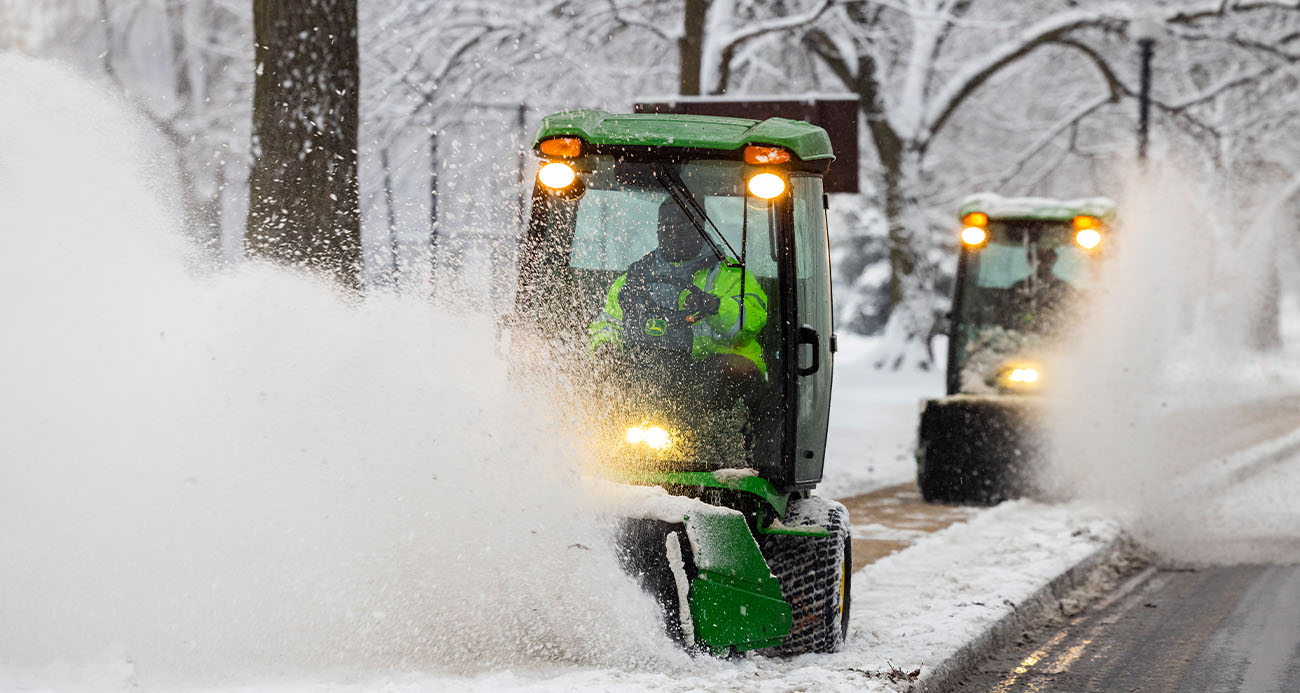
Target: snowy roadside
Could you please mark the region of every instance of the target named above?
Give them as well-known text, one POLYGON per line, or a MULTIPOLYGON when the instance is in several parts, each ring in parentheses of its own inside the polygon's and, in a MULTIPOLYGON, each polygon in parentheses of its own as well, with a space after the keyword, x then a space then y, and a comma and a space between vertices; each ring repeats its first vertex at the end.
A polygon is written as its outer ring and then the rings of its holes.
POLYGON ((840 349, 836 356, 824 477, 817 494, 842 499, 912 480, 915 476, 915 438, 921 400, 941 396, 944 391, 944 374, 941 368, 929 372, 880 370, 873 367, 870 357, 880 344, 878 339, 845 334, 839 337, 840 349))
MULTIPOLYGON (((332 691, 402 693, 409 691, 697 691, 894 691, 907 689, 907 680, 890 680, 891 667, 905 672, 921 668, 921 686, 934 676, 935 667, 961 656, 964 648, 1041 594, 1043 588, 1078 565, 1107 552, 1118 538, 1118 526, 1089 508, 1017 501, 986 510, 967 522, 955 524, 861 570, 854 576, 852 624, 844 651, 829 655, 807 655, 787 660, 756 656, 727 661, 705 657, 664 664, 660 670, 641 670, 541 664, 473 675, 444 675, 410 671, 383 675, 322 671, 320 679, 264 680, 231 686, 176 688, 204 693, 332 691)), ((0 672, 0 685, 65 690, 141 690, 130 663, 117 661, 79 685, 41 677, 16 680, 0 672)))

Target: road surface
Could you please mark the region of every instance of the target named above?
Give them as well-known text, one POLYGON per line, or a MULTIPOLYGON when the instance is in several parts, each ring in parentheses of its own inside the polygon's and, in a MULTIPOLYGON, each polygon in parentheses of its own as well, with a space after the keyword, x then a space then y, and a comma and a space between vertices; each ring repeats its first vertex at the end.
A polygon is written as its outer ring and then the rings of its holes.
POLYGON ((1115 691, 1151 693, 1164 691, 1265 692, 1295 692, 1300 684, 1300 565, 1239 565, 1192 569, 1147 569, 1081 615, 1027 633, 1023 642, 991 660, 956 690, 967 691, 1115 691))

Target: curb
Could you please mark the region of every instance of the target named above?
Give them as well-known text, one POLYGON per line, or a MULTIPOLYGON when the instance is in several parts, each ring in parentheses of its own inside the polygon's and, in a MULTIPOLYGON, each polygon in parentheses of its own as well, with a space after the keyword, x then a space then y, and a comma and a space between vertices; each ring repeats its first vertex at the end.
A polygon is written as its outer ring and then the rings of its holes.
POLYGON ((1002 617, 943 661, 933 666, 919 678, 913 690, 917 693, 929 693, 948 690, 969 675, 977 665, 995 652, 1012 644, 1024 630, 1038 621, 1045 612, 1058 610, 1058 601, 1075 589, 1084 585, 1095 571, 1105 566, 1129 544, 1127 537, 1121 533, 1105 542, 1073 566, 1055 577, 1002 617))

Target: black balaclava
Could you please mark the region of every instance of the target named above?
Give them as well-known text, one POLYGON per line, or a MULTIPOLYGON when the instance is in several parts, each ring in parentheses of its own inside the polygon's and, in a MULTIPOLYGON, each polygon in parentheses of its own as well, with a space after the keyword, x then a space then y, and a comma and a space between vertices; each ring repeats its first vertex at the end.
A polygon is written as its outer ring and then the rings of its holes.
POLYGON ((660 253, 665 260, 676 263, 692 259, 699 254, 704 243, 704 239, 686 212, 671 196, 661 204, 658 210, 658 240, 660 253))

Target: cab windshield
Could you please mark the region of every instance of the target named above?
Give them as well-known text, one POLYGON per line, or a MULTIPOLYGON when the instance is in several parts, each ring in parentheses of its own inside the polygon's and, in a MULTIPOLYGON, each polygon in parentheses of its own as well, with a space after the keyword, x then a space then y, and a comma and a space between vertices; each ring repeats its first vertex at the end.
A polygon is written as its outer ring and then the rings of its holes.
POLYGON ((988 225, 988 238, 982 246, 967 250, 957 324, 957 356, 961 371, 961 391, 977 393, 993 383, 994 371, 1010 358, 1038 356, 1046 352, 1069 324, 1075 321, 1079 300, 1096 282, 1098 267, 1096 253, 1076 245, 1071 222, 995 221, 988 225))
POLYGON ((609 405, 611 445, 665 464, 709 467, 774 465, 779 458, 784 362, 780 342, 781 290, 778 275, 782 205, 748 195, 745 186, 750 167, 734 160, 618 160, 612 155, 588 155, 575 161, 582 193, 570 197, 538 195, 531 234, 536 248, 533 286, 524 308, 550 333, 567 338, 578 377, 587 379, 609 405), (664 446, 646 446, 643 432, 656 428, 667 432, 671 440, 664 446))

